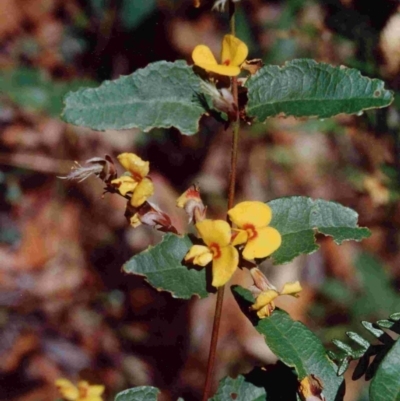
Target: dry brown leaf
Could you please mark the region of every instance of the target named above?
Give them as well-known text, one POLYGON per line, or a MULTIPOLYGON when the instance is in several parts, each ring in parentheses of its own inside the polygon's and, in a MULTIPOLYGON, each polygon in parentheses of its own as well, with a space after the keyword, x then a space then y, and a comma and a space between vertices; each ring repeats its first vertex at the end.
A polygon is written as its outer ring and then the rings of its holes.
POLYGON ((59 0, 14 0, 15 2, 23 13, 24 17, 31 23, 35 25, 40 23, 44 20, 52 13, 55 11, 58 1, 59 0))
POLYGON ((36 39, 38 44, 43 48, 53 49, 52 50, 57 52, 58 47, 62 40, 64 28, 60 21, 57 20, 50 16, 40 21, 40 24, 38 24, 34 33, 36 39))
POLYGON ((33 333, 26 333, 20 335, 16 340, 10 350, 2 356, 2 367, 1 369, 5 372, 10 372, 16 370, 20 364, 23 357, 30 352, 34 351, 38 348, 39 340, 38 336, 33 333))
POLYGON ((391 76, 395 76, 399 72, 400 66, 400 14, 396 13, 389 19, 386 25, 382 31, 380 37, 380 47, 382 51, 385 61, 385 71, 387 75, 391 76))
POLYGON ((2 0, 0 8, 0 22, 1 20, 0 29, 0 40, 4 39, 6 35, 9 35, 17 33, 21 30, 23 16, 20 8, 16 0, 2 0))

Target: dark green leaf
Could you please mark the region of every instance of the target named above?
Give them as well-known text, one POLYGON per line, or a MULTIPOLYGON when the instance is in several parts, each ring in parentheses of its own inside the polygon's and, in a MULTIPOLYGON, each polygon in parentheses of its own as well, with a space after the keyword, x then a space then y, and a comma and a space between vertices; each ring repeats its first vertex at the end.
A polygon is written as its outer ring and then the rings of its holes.
POLYGON ((353 290, 343 282, 337 279, 326 277, 320 289, 321 294, 325 297, 333 301, 341 304, 346 307, 353 301, 355 295, 353 290))
POLYGON ((149 386, 143 386, 139 387, 128 389, 117 394, 114 401, 157 401, 157 397, 160 392, 157 388, 149 386))
POLYGON ((59 82, 53 81, 42 72, 36 69, 22 68, 9 71, 3 71, 0 75, 0 93, 22 108, 46 113, 52 116, 58 116, 62 109, 62 98, 68 91, 83 85, 94 85, 90 80, 77 80, 70 82, 59 82))
POLYGON ((398 313, 394 313, 390 315, 390 319, 394 321, 396 321, 400 320, 400 312, 396 312, 398 313))
POLYGON ((200 79, 184 61, 180 60, 173 63, 162 61, 154 63, 127 76, 123 76, 113 81, 104 81, 100 87, 93 89, 82 89, 76 92, 71 92, 66 96, 63 117, 65 121, 77 125, 86 126, 96 130, 140 128, 146 132, 154 128, 166 128, 175 127, 183 133, 189 135, 197 132, 200 118, 207 110, 206 101, 200 90, 200 79))
POLYGON ((263 122, 269 117, 280 115, 302 117, 313 117, 326 118, 342 113, 352 114, 362 112, 363 110, 388 106, 393 100, 392 92, 384 89, 384 81, 363 77, 358 70, 344 67, 337 67, 307 59, 299 59, 288 62, 282 67, 271 65, 263 67, 254 75, 250 77, 246 83, 248 90, 248 97, 247 112, 250 117, 254 117, 256 121, 263 122))
POLYGON ((350 304, 353 317, 359 319, 368 319, 372 316, 385 318, 390 313, 400 309, 400 297, 393 287, 390 276, 381 261, 374 256, 365 252, 360 254, 355 263, 359 279, 362 286, 359 297, 350 304))
POLYGON ((340 363, 338 367, 337 374, 339 376, 343 375, 349 366, 351 358, 347 357, 340 362, 340 363))
POLYGON ((350 331, 346 333, 349 338, 358 344, 365 350, 370 346, 370 343, 358 334, 350 331))
POLYGON ((359 241, 369 236, 371 232, 367 229, 358 227, 357 222, 358 214, 351 209, 334 202, 325 201, 321 199, 313 200, 308 197, 294 196, 292 197, 281 198, 268 202, 273 214, 271 226, 276 228, 282 234, 282 245, 272 256, 274 263, 279 264, 286 263, 292 260, 297 256, 301 254, 309 254, 315 252, 319 247, 315 242, 315 231, 327 235, 332 236, 335 242, 339 244, 346 240, 354 240, 359 241))
POLYGON ((123 0, 121 8, 121 21, 123 26, 127 29, 134 29, 147 17, 156 9, 156 0, 137 1, 133 0, 123 0))
POLYGON ((375 327, 372 323, 365 321, 361 321, 362 325, 374 336, 380 340, 382 342, 388 344, 392 344, 393 340, 387 333, 380 329, 375 327))
POLYGON ((380 320, 375 323, 381 328, 390 329, 392 326, 396 324, 395 322, 387 320, 380 320))
POLYGON ((387 353, 376 372, 370 386, 370 401, 400 401, 400 382, 399 378, 400 366, 400 340, 397 340, 390 351, 387 353))
POLYGON ((347 354, 351 354, 352 352, 352 348, 346 344, 339 340, 334 339, 332 342, 340 349, 346 353, 347 354))
POLYGON ((343 379, 337 376, 336 371, 337 367, 328 357, 325 349, 319 340, 308 328, 298 321, 293 321, 287 313, 281 310, 275 310, 271 316, 260 320, 255 315, 248 312, 248 308, 254 301, 253 297, 250 292, 238 286, 233 286, 232 290, 242 310, 250 319, 258 332, 264 336, 266 343, 275 355, 286 365, 295 369, 300 380, 309 374, 314 374, 321 378, 324 386, 324 394, 327 401, 337 401, 342 398, 336 398, 338 394, 342 392, 343 379))
POLYGON ((159 290, 164 290, 169 292, 176 298, 188 299, 195 295, 203 298, 208 296, 206 277, 206 269, 202 268, 182 265, 182 261, 192 244, 191 239, 187 236, 182 237, 172 234, 166 234, 163 238, 162 242, 134 256, 127 262, 123 266, 123 272, 145 276, 147 281, 154 287, 159 290))
POLYGON ((240 401, 262 401, 266 400, 266 390, 262 387, 258 387, 251 383, 246 381, 245 377, 241 375, 234 379, 227 377, 220 381, 218 389, 216 394, 208 401, 233 401, 231 400, 240 401))

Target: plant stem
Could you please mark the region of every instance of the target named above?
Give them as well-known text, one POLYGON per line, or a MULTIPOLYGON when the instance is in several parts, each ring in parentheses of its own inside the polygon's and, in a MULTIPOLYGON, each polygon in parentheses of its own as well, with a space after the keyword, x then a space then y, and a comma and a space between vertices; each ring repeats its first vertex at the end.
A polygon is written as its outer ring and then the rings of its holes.
POLYGON ((209 353, 207 369, 206 379, 203 392, 203 396, 202 401, 207 401, 209 397, 210 392, 212 383, 214 366, 216 357, 216 352, 221 318, 224 292, 225 286, 218 287, 215 312, 209 353))
POLYGON ((238 147, 240 124, 239 112, 238 101, 238 89, 237 78, 233 76, 232 81, 232 92, 236 108, 236 118, 232 124, 233 132, 231 150, 231 160, 230 173, 228 195, 228 210, 234 206, 235 191, 236 177, 236 172, 238 151, 238 147))
POLYGON ((230 27, 231 35, 236 36, 235 17, 235 11, 236 11, 235 7, 235 3, 231 0, 229 0, 229 15, 230 27))
MULTIPOLYGON (((213 373, 215 362, 219 331, 221 321, 224 293, 225 286, 218 287, 215 312, 210 346, 207 369, 202 401, 206 401, 208 400, 213 378, 213 373)), ((231 159, 229 183, 228 196, 228 210, 234 206, 235 189, 236 179, 236 172, 238 148, 238 142, 240 126, 239 110, 238 105, 238 88, 237 77, 232 77, 232 92, 236 108, 236 118, 232 123, 233 133, 231 151, 231 159)), ((231 34, 235 36, 235 3, 231 0, 229 2, 229 15, 231 34)))

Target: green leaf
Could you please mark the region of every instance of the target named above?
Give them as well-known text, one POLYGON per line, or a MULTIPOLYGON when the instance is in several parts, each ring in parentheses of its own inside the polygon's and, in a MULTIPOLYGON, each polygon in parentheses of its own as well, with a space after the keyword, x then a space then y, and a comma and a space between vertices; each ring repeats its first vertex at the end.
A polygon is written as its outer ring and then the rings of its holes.
POLYGON ((183 258, 193 244, 188 236, 181 237, 173 234, 166 234, 163 238, 162 242, 134 256, 127 262, 123 265, 122 269, 127 273, 131 273, 145 276, 148 282, 154 287, 159 290, 164 290, 169 292, 176 298, 188 299, 195 295, 203 298, 208 296, 206 276, 206 269, 195 266, 186 266, 182 264, 183 258))
POLYGON ((355 265, 359 281, 361 285, 358 298, 353 301, 350 305, 352 315, 358 319, 369 319, 371 316, 381 318, 386 317, 388 314, 400 309, 400 298, 399 294, 395 289, 392 283, 392 279, 384 265, 379 259, 369 253, 363 252, 356 258, 355 265))
POLYGON ((379 367, 370 385, 370 401, 400 401, 400 383, 399 379, 400 365, 400 341, 399 338, 384 358, 379 367))
POLYGON ((117 394, 114 401, 157 401, 157 397, 160 392, 157 388, 149 386, 143 386, 139 387, 128 389, 117 394))
POLYGON ((263 122, 269 117, 280 115, 300 117, 315 117, 324 118, 331 117, 340 113, 354 114, 369 109, 388 106, 393 100, 392 92, 385 89, 383 81, 362 76, 358 70, 344 67, 337 67, 307 59, 297 59, 287 63, 282 67, 271 65, 265 66, 247 80, 248 96, 247 113, 249 117, 254 117, 256 121, 263 122))
POLYGON ((359 241, 370 236, 370 231, 366 228, 360 228, 357 224, 358 214, 354 211, 335 202, 331 202, 320 199, 314 200, 308 197, 295 196, 280 198, 267 203, 271 207, 273 216, 270 225, 278 230, 282 237, 282 244, 280 248, 271 255, 275 264, 287 263, 300 254, 309 254, 315 252, 319 247, 315 242, 315 231, 333 237, 334 242, 340 245, 343 241, 350 240, 354 240, 359 241))
POLYGON ((156 0, 137 1, 133 0, 123 0, 120 13, 121 17, 121 21, 124 28, 129 29, 134 29, 147 17, 156 9, 156 0))
POLYGON ((339 393, 341 397, 343 389, 343 379, 337 376, 336 371, 337 367, 328 357, 325 349, 317 337, 304 325, 297 321, 293 321, 287 313, 277 308, 270 317, 263 319, 258 319, 255 314, 250 314, 249 310, 249 306, 254 303, 254 299, 250 291, 238 286, 233 286, 232 290, 242 310, 253 324, 258 332, 264 336, 266 343, 273 353, 286 365, 294 368, 300 381, 308 375, 314 374, 321 378, 324 386, 324 394, 327 401, 337 401, 342 398, 336 398, 339 393))
POLYGON ((77 88, 83 85, 93 85, 93 82, 86 80, 77 80, 70 82, 61 82, 53 81, 40 70, 27 68, 20 68, 10 71, 4 71, 0 73, 0 93, 22 108, 39 112, 44 112, 52 116, 58 116, 62 109, 62 97, 72 88, 77 88))
POLYGON ((105 81, 96 89, 89 88, 70 93, 66 96, 63 117, 65 121, 77 125, 89 127, 96 130, 140 128, 146 132, 154 128, 166 128, 175 127, 184 134, 191 135, 198 131, 200 118, 207 110, 206 100, 200 89, 200 79, 184 61, 180 60, 173 63, 162 61, 150 64, 146 68, 140 69, 128 76, 123 76, 113 81, 105 81))
POLYGON ((266 400, 266 392, 264 388, 255 386, 255 385, 247 381, 244 376, 240 375, 235 379, 228 377, 221 380, 216 394, 208 401, 230 401, 234 400, 239 401, 262 401, 266 400))

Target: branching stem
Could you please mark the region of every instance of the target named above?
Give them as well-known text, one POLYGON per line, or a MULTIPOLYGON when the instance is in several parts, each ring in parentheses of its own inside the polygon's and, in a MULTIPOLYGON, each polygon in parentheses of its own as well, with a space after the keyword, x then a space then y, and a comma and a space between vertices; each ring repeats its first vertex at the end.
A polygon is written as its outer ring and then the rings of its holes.
MULTIPOLYGON (((209 397, 212 383, 215 362, 219 331, 221 321, 224 293, 225 286, 223 286, 218 288, 215 312, 210 346, 207 369, 202 401, 207 401, 209 397)), ((230 173, 228 195, 228 210, 234 206, 236 176, 236 172, 240 123, 238 103, 238 88, 237 77, 232 77, 232 92, 236 108, 236 117, 232 124, 233 133, 231 151, 231 158, 230 173)), ((229 17, 231 34, 235 36, 235 3, 231 0, 229 0, 229 17)))

